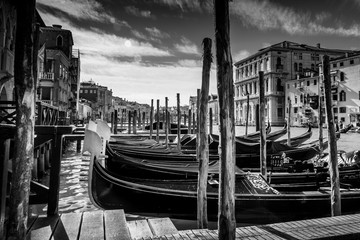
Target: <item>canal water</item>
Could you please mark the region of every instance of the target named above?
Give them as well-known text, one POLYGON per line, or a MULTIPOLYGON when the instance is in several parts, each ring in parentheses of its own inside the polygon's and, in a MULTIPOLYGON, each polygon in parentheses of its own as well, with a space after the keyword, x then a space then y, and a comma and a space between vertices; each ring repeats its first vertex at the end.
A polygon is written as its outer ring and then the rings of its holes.
MULTIPOLYGON (((91 202, 88 196, 87 179, 88 161, 83 160, 81 154, 76 152, 76 143, 70 143, 63 158, 61 165, 60 194, 59 207, 59 213, 93 211, 97 209, 91 202)), ((350 151, 360 149, 360 133, 347 133, 345 134, 341 134, 341 138, 337 141, 338 150, 350 151)), ((178 230, 196 228, 196 222, 186 220, 172 219, 178 230)), ((36 206, 32 206, 33 213, 40 214, 46 214, 46 206, 42 205, 38 205, 36 206)), ((291 128, 291 137, 297 136, 307 131, 307 128, 291 128)), ((236 126, 236 136, 243 135, 245 132, 245 127, 241 126, 236 126)), ((318 139, 319 133, 319 129, 314 127, 312 137, 308 142, 318 139)), ((127 214, 127 220, 144 218, 141 216, 127 214)), ((254 132, 256 127, 250 126, 248 129, 248 133, 254 132)), ((213 129, 214 133, 218 135, 218 126, 214 126, 213 129)), ((210 223, 209 228, 216 228, 216 223, 210 223)), ((327 130, 324 129, 323 135, 326 139, 328 135, 327 130)), ((272 131, 280 130, 282 127, 272 127, 272 131)), ((287 138, 287 135, 286 135, 281 138, 287 138)))

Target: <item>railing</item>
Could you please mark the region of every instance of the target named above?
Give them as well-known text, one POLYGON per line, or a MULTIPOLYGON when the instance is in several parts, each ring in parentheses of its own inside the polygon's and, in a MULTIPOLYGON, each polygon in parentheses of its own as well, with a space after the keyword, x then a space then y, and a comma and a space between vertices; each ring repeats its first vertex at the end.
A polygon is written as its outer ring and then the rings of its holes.
POLYGON ((47 80, 54 81, 54 73, 52 72, 40 72, 40 79, 43 80, 47 80))
POLYGON ((0 123, 11 124, 16 124, 16 102, 14 101, 0 101, 0 123))
POLYGON ((1 70, 4 71, 8 72, 8 73, 13 75, 14 71, 14 53, 8 49, 4 48, 3 50, 2 61, 1 70))

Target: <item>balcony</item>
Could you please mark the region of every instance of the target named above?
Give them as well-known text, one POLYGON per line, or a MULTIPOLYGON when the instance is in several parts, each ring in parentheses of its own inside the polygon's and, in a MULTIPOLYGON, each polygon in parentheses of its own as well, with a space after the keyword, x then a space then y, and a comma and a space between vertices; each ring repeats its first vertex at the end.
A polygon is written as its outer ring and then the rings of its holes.
POLYGON ((1 71, 9 74, 14 75, 14 53, 8 49, 4 48, 2 52, 1 67, 1 71))
POLYGON ((43 80, 54 81, 54 73, 52 72, 40 72, 40 77, 39 75, 40 80, 43 80))

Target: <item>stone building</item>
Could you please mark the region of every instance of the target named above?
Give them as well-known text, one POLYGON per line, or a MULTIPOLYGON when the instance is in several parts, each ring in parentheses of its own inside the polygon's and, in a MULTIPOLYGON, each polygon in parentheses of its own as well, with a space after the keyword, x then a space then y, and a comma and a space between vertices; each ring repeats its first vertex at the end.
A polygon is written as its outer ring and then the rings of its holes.
MULTIPOLYGON (((331 86, 331 92, 333 108, 334 120, 344 125, 353 124, 354 126, 360 122, 360 53, 355 53, 351 54, 345 54, 345 56, 335 58, 330 61, 331 86)), ((286 83, 287 86, 286 105, 288 105, 288 100, 291 100, 291 126, 300 126, 309 122, 316 126, 319 120, 319 116, 318 101, 320 96, 324 102, 324 94, 320 94, 323 87, 321 70, 319 74, 316 72, 310 73, 303 77, 292 80, 286 83)), ((323 118, 325 121, 325 107, 323 107, 323 118)), ((321 64, 319 69, 321 69, 321 64)))
POLYGON ((72 61, 72 52, 73 40, 71 31, 63 29, 60 25, 53 25, 53 26, 40 27, 41 33, 39 36, 39 47, 44 49, 43 57, 40 57, 38 79, 39 79, 38 90, 38 100, 58 108, 59 114, 59 120, 66 120, 67 123, 70 119, 71 109, 71 100, 75 98, 71 90, 71 80, 69 72, 72 61))
POLYGON ((81 82, 80 85, 79 97, 87 100, 91 102, 91 106, 93 110, 93 114, 92 118, 95 119, 97 118, 102 119, 109 122, 111 121, 111 112, 113 112, 112 89, 108 90, 108 88, 104 86, 99 85, 94 82, 90 80, 91 81, 85 82, 81 82))
POLYGON ((249 124, 255 125, 256 111, 256 106, 259 102, 259 79, 258 72, 263 70, 264 74, 266 105, 266 121, 273 125, 281 125, 285 123, 285 85, 287 81, 304 76, 305 70, 316 70, 316 66, 320 63, 323 55, 328 55, 332 58, 342 56, 347 52, 352 52, 348 50, 343 50, 322 48, 319 44, 312 46, 286 41, 258 50, 258 52, 250 56, 235 63, 235 121, 239 124, 245 124, 246 120, 247 96, 249 96, 249 124))

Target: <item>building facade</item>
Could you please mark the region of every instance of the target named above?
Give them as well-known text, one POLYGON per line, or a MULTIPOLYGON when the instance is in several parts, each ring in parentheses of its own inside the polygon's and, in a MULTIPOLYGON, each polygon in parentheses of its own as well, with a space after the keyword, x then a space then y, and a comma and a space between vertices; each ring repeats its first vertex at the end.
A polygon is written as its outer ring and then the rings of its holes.
MULTIPOLYGON (((344 126, 348 124, 357 125, 360 121, 360 53, 354 54, 347 54, 342 57, 336 58, 330 61, 331 92, 334 120, 344 126)), ((292 126, 301 126, 309 122, 316 126, 318 125, 319 118, 319 96, 324 103, 323 84, 321 70, 321 65, 319 69, 320 74, 312 73, 304 77, 289 81, 287 84, 287 92, 286 103, 288 106, 288 101, 291 101, 290 115, 292 126)), ((323 120, 325 120, 325 108, 323 104, 323 120)))
POLYGON ((251 125, 255 125, 256 121, 256 107, 259 103, 259 70, 264 72, 264 86, 266 101, 266 110, 265 114, 266 118, 272 125, 281 125, 285 123, 285 86, 287 81, 304 76, 306 70, 316 70, 316 66, 320 63, 323 55, 328 55, 332 58, 342 56, 347 52, 352 51, 342 50, 321 48, 320 44, 313 46, 286 41, 258 50, 258 52, 246 58, 235 63, 235 119, 236 123, 242 125, 247 121, 251 125), (249 114, 246 113, 249 108, 249 114))
POLYGON ((72 60, 72 52, 73 40, 71 31, 63 29, 60 25, 53 25, 53 26, 40 27, 39 43, 40 49, 44 48, 44 52, 40 52, 39 72, 38 75, 39 82, 37 92, 38 90, 38 100, 58 108, 59 114, 59 119, 70 119, 71 113, 71 100, 75 98, 71 90, 70 68, 72 60))
POLYGON ((89 82, 81 82, 80 84, 80 88, 79 95, 80 99, 85 99, 91 102, 91 106, 93 110, 93 114, 92 118, 94 119, 98 118, 109 122, 111 121, 111 112, 113 112, 112 89, 108 90, 108 88, 100 85, 96 84, 92 81, 87 81, 89 82))

